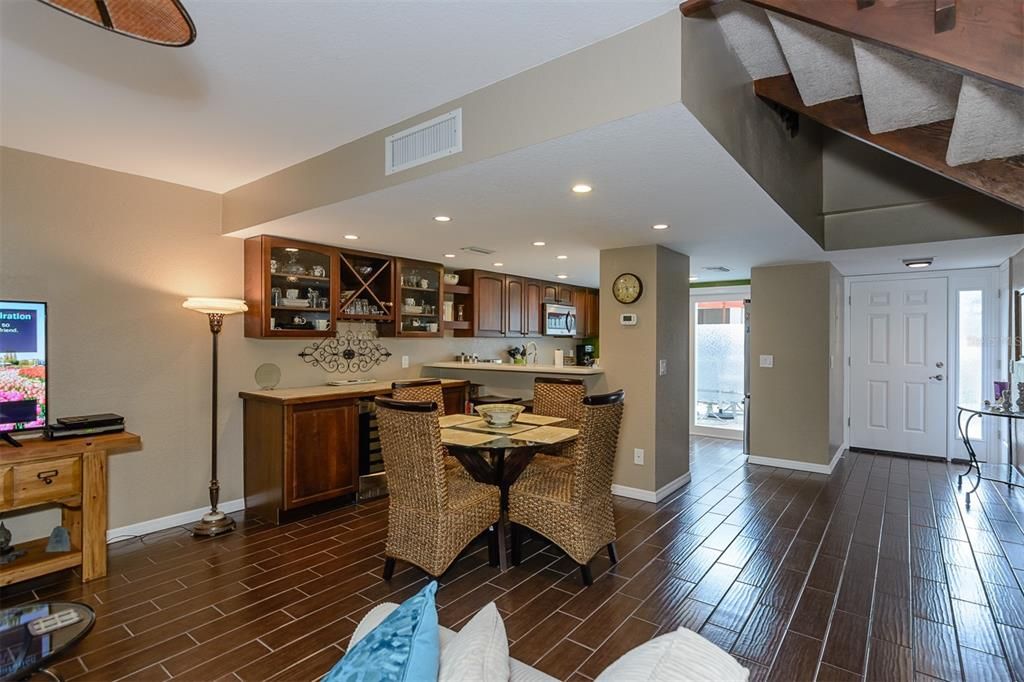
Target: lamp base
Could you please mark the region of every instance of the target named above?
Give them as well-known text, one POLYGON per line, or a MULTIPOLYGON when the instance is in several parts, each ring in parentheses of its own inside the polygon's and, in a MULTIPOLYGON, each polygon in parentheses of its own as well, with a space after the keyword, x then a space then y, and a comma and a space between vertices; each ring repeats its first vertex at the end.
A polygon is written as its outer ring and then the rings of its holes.
POLYGON ((213 510, 203 515, 201 520, 191 528, 191 532, 193 536, 214 536, 229 532, 235 529, 236 525, 235 520, 220 511, 213 510))

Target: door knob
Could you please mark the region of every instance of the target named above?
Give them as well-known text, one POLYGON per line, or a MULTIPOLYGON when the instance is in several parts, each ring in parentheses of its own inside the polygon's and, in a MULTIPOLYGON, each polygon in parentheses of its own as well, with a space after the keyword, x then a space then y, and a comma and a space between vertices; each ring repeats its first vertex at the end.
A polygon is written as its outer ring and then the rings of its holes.
POLYGON ((944 377, 942 374, 936 374, 938 375, 930 376, 929 379, 933 379, 939 381, 943 381, 944 377))
POLYGON ((940 361, 935 363, 935 366, 940 369, 944 367, 944 363, 940 361))

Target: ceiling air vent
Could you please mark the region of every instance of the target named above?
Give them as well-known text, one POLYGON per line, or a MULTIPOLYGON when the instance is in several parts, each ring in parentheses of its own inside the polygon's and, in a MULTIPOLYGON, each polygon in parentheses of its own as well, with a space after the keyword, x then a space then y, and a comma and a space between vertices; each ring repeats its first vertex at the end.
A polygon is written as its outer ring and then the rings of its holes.
POLYGON ((386 137, 385 142, 385 174, 388 175, 424 164, 462 151, 462 110, 460 108, 386 137))
POLYGON ((491 255, 496 252, 493 250, 475 246, 468 246, 460 248, 463 252, 472 253, 482 255, 491 255))
POLYGON ((725 266, 705 266, 702 270, 707 271, 724 273, 732 271, 731 269, 725 266))

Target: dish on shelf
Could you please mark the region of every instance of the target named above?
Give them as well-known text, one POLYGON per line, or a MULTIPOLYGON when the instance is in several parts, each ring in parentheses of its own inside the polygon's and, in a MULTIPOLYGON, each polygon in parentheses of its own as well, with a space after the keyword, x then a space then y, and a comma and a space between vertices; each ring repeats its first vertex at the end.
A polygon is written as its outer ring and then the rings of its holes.
POLYGON ((280 301, 281 306, 291 308, 306 308, 310 307, 308 298, 297 299, 283 298, 280 301))
POLYGON ((364 277, 371 274, 375 269, 371 266, 356 266, 354 269, 357 273, 364 277))
POLYGON ((459 275, 455 273, 446 273, 443 278, 445 284, 452 285, 457 285, 459 281, 459 275))
POLYGON ((410 306, 406 305, 402 307, 402 312, 406 314, 423 314, 423 306, 410 306))

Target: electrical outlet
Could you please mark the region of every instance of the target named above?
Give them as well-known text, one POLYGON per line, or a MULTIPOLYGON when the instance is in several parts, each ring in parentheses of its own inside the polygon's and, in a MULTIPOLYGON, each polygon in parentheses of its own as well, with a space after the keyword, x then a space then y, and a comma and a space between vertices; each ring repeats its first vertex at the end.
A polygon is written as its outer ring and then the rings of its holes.
POLYGON ((774 355, 760 355, 760 360, 759 364, 761 368, 773 368, 774 364, 774 355))
POLYGON ((635 448, 633 458, 634 464, 639 465, 644 465, 644 450, 640 448, 635 448))
POLYGON ((409 368, 410 364, 409 356, 405 355, 404 355, 402 356, 401 357, 401 366, 404 370, 404 368, 409 368))
POLYGON ((667 369, 667 360, 663 359, 659 359, 659 368, 658 370, 659 376, 666 376, 668 372, 667 369))

